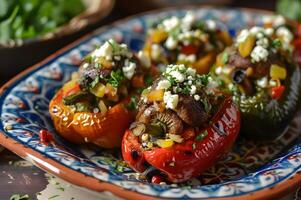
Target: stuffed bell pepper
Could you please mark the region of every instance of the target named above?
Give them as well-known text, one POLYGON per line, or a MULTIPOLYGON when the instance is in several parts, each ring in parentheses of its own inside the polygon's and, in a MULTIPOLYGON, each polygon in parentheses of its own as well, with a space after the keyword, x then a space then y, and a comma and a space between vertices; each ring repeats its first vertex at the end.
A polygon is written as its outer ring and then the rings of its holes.
POLYGON ((197 70, 200 75, 208 72, 210 67, 215 61, 216 54, 221 52, 226 46, 232 45, 232 40, 227 31, 221 29, 214 20, 205 20, 207 21, 197 20, 195 14, 191 12, 189 12, 182 18, 174 16, 165 19, 151 28, 148 33, 143 51, 151 58, 153 64, 164 70, 164 66, 168 64, 184 64, 197 70))
POLYGON ((245 29, 240 32, 236 39, 234 45, 228 48, 218 56, 213 71, 216 80, 220 87, 225 89, 229 93, 233 95, 233 99, 239 107, 242 113, 242 134, 250 138, 264 140, 275 139, 287 130, 289 124, 296 112, 298 103, 300 99, 300 69, 295 63, 292 56, 293 48, 292 44, 293 36, 289 29, 283 24, 277 26, 255 27, 249 29, 245 29))
POLYGON ((90 142, 105 148, 111 148, 120 146, 123 134, 134 118, 134 114, 130 108, 135 108, 134 99, 129 98, 134 92, 145 87, 151 80, 150 62, 147 57, 140 53, 137 56, 130 52, 125 44, 119 44, 112 40, 108 40, 83 59, 78 71, 72 76, 72 80, 68 82, 59 90, 50 103, 49 110, 56 129, 63 137, 72 142, 77 143, 83 143, 90 142))
POLYGON ((187 68, 183 65, 169 65, 161 77, 154 81, 153 85, 143 91, 139 103, 138 113, 135 120, 125 134, 122 143, 122 152, 124 160, 135 170, 144 174, 148 179, 154 183, 167 182, 183 182, 199 175, 215 163, 231 146, 235 140, 240 128, 240 113, 230 97, 211 87, 211 78, 206 75, 198 75, 195 69, 187 68))

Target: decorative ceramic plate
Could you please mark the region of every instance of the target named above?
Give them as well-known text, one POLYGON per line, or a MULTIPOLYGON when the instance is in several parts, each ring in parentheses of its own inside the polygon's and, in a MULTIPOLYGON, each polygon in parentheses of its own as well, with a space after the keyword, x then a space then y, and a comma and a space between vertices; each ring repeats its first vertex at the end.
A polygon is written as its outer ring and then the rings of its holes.
MULTIPOLYGON (((111 38, 127 43, 132 50, 137 51, 142 47, 147 27, 152 21, 172 15, 184 15, 187 10, 163 10, 150 13, 123 20, 107 27, 102 28, 61 50, 46 60, 20 74, 4 86, 1 91, 0 104, 0 114, 1 118, 0 127, 0 144, 13 151, 41 168, 66 180, 76 185, 97 191, 108 190, 128 199, 146 199, 161 198, 184 199, 194 198, 253 199, 270 199, 284 194, 291 191, 301 184, 301 142, 298 138, 301 127, 301 114, 296 117, 287 133, 276 141, 269 143, 257 143, 240 139, 236 143, 232 151, 219 162, 200 177, 179 185, 156 185, 148 183, 140 176, 127 167, 121 159, 119 150, 106 150, 91 146, 76 146, 69 143, 58 136, 55 131, 48 112, 48 104, 57 89, 61 87, 63 83, 67 81, 81 59, 90 51, 104 40, 111 38), (48 129, 55 137, 55 142, 44 144, 40 142, 38 134, 41 129, 48 129)), ((210 18, 222 20, 225 24, 233 36, 239 29, 256 24, 261 26, 264 16, 272 14, 264 11, 205 8, 188 8, 200 18, 206 19, 210 18)))

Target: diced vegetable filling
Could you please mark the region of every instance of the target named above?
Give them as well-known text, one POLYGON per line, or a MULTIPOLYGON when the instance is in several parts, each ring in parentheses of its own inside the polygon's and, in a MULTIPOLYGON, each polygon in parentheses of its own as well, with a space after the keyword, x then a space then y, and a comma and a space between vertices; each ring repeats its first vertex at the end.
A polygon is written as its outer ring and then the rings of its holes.
POLYGON ((293 48, 292 43, 293 36, 289 29, 285 25, 285 20, 282 24, 277 23, 277 25, 270 23, 264 25, 264 27, 258 27, 256 26, 250 29, 243 29, 238 35, 234 44, 218 56, 214 69, 215 79, 219 86, 226 87, 227 90, 234 94, 234 99, 242 104, 252 104, 257 102, 255 107, 262 108, 272 99, 281 99, 286 87, 286 82, 290 68, 291 62, 288 58, 292 57, 293 48))
POLYGON ((197 74, 195 69, 187 67, 183 65, 169 65, 161 77, 156 80, 153 85, 145 89, 142 93, 139 103, 139 107, 138 114, 135 121, 130 128, 135 136, 139 136, 142 147, 147 149, 155 147, 167 148, 172 146, 177 143, 181 143, 189 138, 183 136, 183 132, 188 128, 192 128, 195 133, 199 132, 201 128, 207 125, 218 107, 218 103, 225 97, 209 87, 211 79, 208 75, 201 75, 197 74))
MULTIPOLYGON (((65 97, 63 101, 65 105, 74 107, 75 111, 80 112, 84 111, 97 113, 99 112, 104 113, 112 106, 131 95, 133 91, 137 91, 134 89, 142 89, 147 86, 152 78, 150 72, 149 74, 150 63, 146 56, 141 52, 136 56, 128 50, 127 44, 119 44, 112 39, 107 41, 97 48, 94 51, 84 58, 79 70, 73 81, 80 86, 80 90, 65 97)), ((135 101, 131 100, 128 107, 135 109, 135 101)))

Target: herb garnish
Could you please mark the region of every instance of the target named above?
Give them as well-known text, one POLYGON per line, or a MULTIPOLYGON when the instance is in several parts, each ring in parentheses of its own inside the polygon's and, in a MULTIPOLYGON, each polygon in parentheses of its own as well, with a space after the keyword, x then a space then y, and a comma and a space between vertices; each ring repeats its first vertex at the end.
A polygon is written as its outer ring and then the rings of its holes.
POLYGON ((208 134, 208 132, 206 129, 205 131, 201 133, 196 137, 196 141, 200 141, 204 139, 208 134))
POLYGON ((64 24, 84 10, 85 7, 81 0, 70 0, 66 1, 54 0, 32 0, 22 1, 0 0, 0 28, 1 32, 0 37, 0 44, 8 44, 11 40, 18 41, 28 39, 43 35, 54 30, 58 27, 64 24))
POLYGON ((115 71, 111 71, 110 78, 107 79, 107 82, 111 84, 113 87, 118 88, 121 83, 125 78, 122 72, 120 71, 122 70, 117 70, 115 71))

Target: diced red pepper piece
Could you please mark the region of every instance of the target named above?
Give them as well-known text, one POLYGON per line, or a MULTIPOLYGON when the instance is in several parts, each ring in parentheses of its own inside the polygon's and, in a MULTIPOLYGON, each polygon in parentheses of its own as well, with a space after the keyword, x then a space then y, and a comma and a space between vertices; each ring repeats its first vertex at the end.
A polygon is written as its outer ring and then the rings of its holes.
POLYGON ((194 45, 186 45, 187 46, 183 46, 181 49, 181 53, 184 54, 188 55, 192 54, 196 54, 198 50, 198 47, 194 45))
POLYGON ((53 138, 51 134, 46 130, 45 129, 41 129, 39 132, 40 141, 44 143, 48 142, 52 140, 53 140, 53 138))
POLYGON ((277 86, 272 88, 271 91, 271 96, 272 98, 277 100, 280 99, 285 89, 285 86, 281 85, 282 86, 277 86))
POLYGON ((151 180, 151 182, 155 184, 159 184, 163 181, 162 177, 158 175, 154 175, 151 180))

